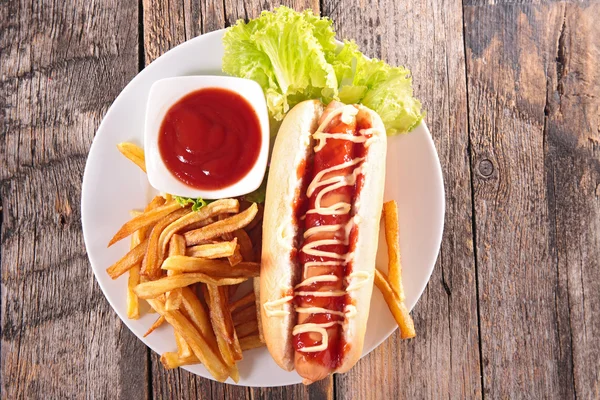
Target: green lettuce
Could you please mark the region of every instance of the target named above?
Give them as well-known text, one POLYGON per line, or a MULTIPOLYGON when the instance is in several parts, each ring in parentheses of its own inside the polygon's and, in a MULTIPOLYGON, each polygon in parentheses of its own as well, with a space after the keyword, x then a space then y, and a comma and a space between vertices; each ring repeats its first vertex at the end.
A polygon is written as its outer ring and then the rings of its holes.
POLYGON ((192 211, 197 211, 211 202, 211 200, 205 200, 201 198, 194 198, 178 196, 173 196, 177 203, 184 207, 190 204, 192 204, 192 211))
POLYGON ((421 103, 413 97, 412 80, 409 70, 403 67, 393 67, 378 59, 368 59, 358 50, 358 46, 353 42, 346 42, 334 62, 334 67, 340 85, 339 92, 339 100, 348 104, 360 103, 376 111, 380 116, 386 128, 388 135, 392 135, 409 132, 419 124, 424 116, 421 112, 421 103))
POLYGON ((360 52, 356 43, 347 40, 342 47, 336 43, 331 19, 315 16, 310 10, 298 12, 282 5, 271 12, 262 12, 260 17, 246 22, 241 20, 227 30, 223 39, 225 51, 223 59, 223 71, 230 75, 255 80, 264 90, 271 120, 277 124, 295 104, 308 99, 319 99, 325 103, 336 99, 348 104, 360 103, 372 109, 380 115, 389 135, 409 132, 417 126, 423 118, 420 102, 413 97, 412 82, 409 70, 403 67, 393 67, 380 60, 367 58, 360 52))
POLYGON ((265 92, 269 112, 275 120, 281 120, 290 108, 299 102, 312 98, 332 99, 337 97, 337 79, 332 66, 327 60, 334 57, 335 48, 334 35, 330 20, 317 17, 309 10, 299 13, 283 5, 272 12, 263 12, 260 17, 246 23, 241 20, 227 30, 223 39, 225 51, 223 59, 223 71, 231 75, 255 80, 261 85, 265 92))

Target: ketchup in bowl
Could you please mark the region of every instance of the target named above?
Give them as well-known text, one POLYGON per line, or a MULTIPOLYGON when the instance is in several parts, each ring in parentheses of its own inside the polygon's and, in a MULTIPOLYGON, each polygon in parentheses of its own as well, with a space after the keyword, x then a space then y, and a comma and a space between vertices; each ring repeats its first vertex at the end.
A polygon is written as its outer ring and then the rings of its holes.
POLYGON ((261 127, 256 113, 248 101, 238 94, 230 90, 218 88, 205 88, 190 93, 183 97, 168 110, 162 122, 158 135, 158 147, 162 160, 172 175, 185 184, 196 189, 213 190, 225 188, 241 180, 252 168, 257 161, 261 147, 261 127))

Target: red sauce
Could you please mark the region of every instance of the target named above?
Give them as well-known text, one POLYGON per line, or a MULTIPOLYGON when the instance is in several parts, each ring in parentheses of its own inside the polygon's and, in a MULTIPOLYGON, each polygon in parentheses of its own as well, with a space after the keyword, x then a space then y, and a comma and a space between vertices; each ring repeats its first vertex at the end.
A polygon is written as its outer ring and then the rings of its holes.
POLYGON ((236 183, 248 173, 257 161, 262 142, 259 120, 251 105, 237 93, 219 88, 200 89, 187 95, 169 109, 163 121, 159 132, 158 145, 161 156, 168 170, 182 182, 197 189, 212 190, 220 189, 236 183))
MULTIPOLYGON (((336 139, 329 139, 321 151, 315 153, 311 168, 302 165, 302 170, 309 170, 309 183, 318 172, 335 165, 360 157, 364 156, 365 148, 363 144, 355 144, 349 141, 336 139)), ((338 368, 345 353, 349 347, 343 339, 341 325, 337 324, 327 329, 328 337, 328 348, 318 352, 300 352, 305 358, 313 360, 332 369, 338 368)), ((348 223, 351 215, 330 215, 308 214, 303 222, 297 217, 304 214, 307 208, 315 208, 315 198, 323 187, 314 191, 310 198, 305 200, 303 206, 296 205, 296 219, 299 229, 299 239, 307 228, 316 226, 348 223)), ((346 295, 318 297, 312 296, 295 296, 295 302, 297 306, 308 306, 321 307, 334 311, 343 312, 350 298, 346 295)), ((350 263, 343 266, 334 266, 328 267, 329 273, 340 278, 337 282, 320 282, 304 287, 302 291, 335 290, 343 290, 345 277, 352 271, 350 263)), ((308 333, 294 335, 293 342, 296 350, 321 344, 321 336, 308 333)), ((317 249, 343 254, 353 251, 356 244, 357 232, 354 226, 350 235, 349 245, 322 245, 317 249)), ((362 173, 355 186, 345 186, 330 192, 330 195, 341 195, 347 198, 351 198, 351 204, 355 201, 362 186, 362 173)), ((343 317, 327 313, 318 313, 309 315, 302 323, 323 323, 335 321, 342 321, 343 317)), ((364 127, 353 125, 346 125, 339 122, 326 130, 331 133, 346 133, 355 135, 364 127)), ((301 272, 305 263, 309 261, 331 261, 329 257, 312 256, 299 251, 295 254, 298 258, 301 272)), ((300 246, 314 240, 311 236, 305 243, 303 239, 298 240, 300 246)), ((350 167, 342 173, 349 174, 354 167, 350 167)), ((300 196, 305 199, 306 187, 300 196)))

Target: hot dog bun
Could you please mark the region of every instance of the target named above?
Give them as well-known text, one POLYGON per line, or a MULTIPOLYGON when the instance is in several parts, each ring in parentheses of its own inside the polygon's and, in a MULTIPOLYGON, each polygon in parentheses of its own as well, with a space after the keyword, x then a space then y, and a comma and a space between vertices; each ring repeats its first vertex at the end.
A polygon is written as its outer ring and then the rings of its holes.
POLYGON ((293 299, 294 287, 301 280, 297 258, 297 228, 295 222, 295 199, 306 194, 300 192, 305 179, 312 179, 301 175, 304 166, 315 145, 312 136, 323 113, 324 107, 319 101, 306 101, 295 106, 284 119, 275 142, 268 179, 263 226, 263 241, 260 292, 261 315, 263 332, 268 349, 278 365, 287 370, 296 368, 307 384, 320 379, 334 372, 346 372, 359 360, 362 352, 372 290, 385 178, 386 133, 379 115, 367 108, 358 104, 357 120, 367 120, 373 136, 366 142, 367 152, 361 168, 364 179, 362 188, 355 199, 352 212, 357 230, 357 237, 352 259, 352 273, 364 274, 362 278, 347 278, 347 286, 354 285, 355 289, 348 293, 348 303, 356 306, 356 313, 349 314, 343 319, 342 332, 345 345, 340 363, 335 370, 304 360, 301 365, 294 365, 295 354, 292 332, 297 320, 293 299))
POLYGON ((261 260, 260 298, 263 333, 269 352, 280 367, 289 371, 294 370, 294 350, 292 344, 292 331, 296 318, 291 300, 278 307, 273 307, 274 312, 281 310, 280 316, 270 315, 264 304, 279 301, 292 286, 297 277, 293 276, 296 270, 291 254, 297 229, 291 222, 294 214, 293 203, 301 184, 301 180, 297 178, 296 172, 301 164, 305 162, 310 147, 312 143, 311 135, 316 130, 318 121, 323 111, 323 105, 319 100, 302 102, 289 111, 281 126, 273 149, 269 172, 265 204, 265 213, 263 219, 263 250, 261 260))

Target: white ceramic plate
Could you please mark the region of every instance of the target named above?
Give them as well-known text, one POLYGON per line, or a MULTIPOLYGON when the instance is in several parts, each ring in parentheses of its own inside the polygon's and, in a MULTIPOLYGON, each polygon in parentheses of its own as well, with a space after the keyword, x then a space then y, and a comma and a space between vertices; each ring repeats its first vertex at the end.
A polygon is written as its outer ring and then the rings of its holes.
MULTIPOLYGON (((94 274, 108 301, 128 328, 155 352, 160 353, 177 350, 171 328, 165 325, 144 339, 143 334, 155 320, 156 314, 145 313, 139 320, 129 320, 126 315, 126 275, 113 281, 104 270, 128 251, 129 240, 124 240, 109 248, 106 244, 122 224, 130 218, 129 210, 143 208, 154 193, 143 172, 118 152, 116 144, 123 141, 131 141, 142 145, 147 95, 152 83, 159 79, 178 76, 211 74, 220 76, 223 51, 221 40, 224 30, 200 36, 178 46, 157 59, 130 82, 114 102, 98 129, 89 154, 84 175, 82 193, 82 221, 85 243, 94 274)), ((400 244, 402 252, 403 276, 407 307, 412 310, 426 286, 437 258, 442 236, 444 217, 444 190, 439 160, 427 126, 423 123, 409 134, 389 138, 385 195, 386 200, 395 199, 399 204, 400 244)), ((244 352, 244 359, 239 363, 240 377, 239 385, 265 387, 301 383, 301 378, 294 372, 286 372, 276 365, 265 348, 244 352)), ((398 328, 380 293, 374 288, 363 355, 368 354, 398 328)), ((202 364, 184 368, 191 372, 207 378, 212 378, 202 364)), ((385 243, 381 238, 378 265, 385 266, 387 262, 385 243)))

